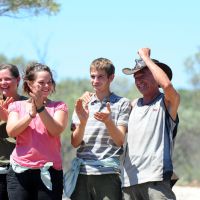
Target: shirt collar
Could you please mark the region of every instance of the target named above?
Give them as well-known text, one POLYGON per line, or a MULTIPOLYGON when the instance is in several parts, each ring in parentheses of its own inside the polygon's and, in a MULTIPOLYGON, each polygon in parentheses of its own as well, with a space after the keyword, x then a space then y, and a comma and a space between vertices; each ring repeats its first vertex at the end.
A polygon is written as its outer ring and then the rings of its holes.
MULTIPOLYGON (((112 92, 111 94, 103 99, 103 102, 109 102, 114 103, 119 100, 119 97, 112 92)), ((99 102, 99 98, 98 100, 95 94, 93 94, 93 95, 90 102, 92 103, 99 102)))

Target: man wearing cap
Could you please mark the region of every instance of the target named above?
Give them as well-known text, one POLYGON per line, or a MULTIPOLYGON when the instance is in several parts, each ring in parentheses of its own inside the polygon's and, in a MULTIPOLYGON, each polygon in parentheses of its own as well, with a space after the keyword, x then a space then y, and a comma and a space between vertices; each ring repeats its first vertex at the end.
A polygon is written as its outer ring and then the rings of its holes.
POLYGON ((176 198, 171 188, 171 178, 173 174, 173 168, 172 157, 173 145, 176 134, 178 123, 178 117, 177 112, 180 101, 180 97, 170 81, 172 78, 172 72, 169 66, 156 60, 150 58, 150 48, 141 48, 138 53, 141 59, 137 60, 134 69, 126 68, 122 72, 128 75, 133 75, 135 82, 137 88, 142 95, 142 98, 137 99, 132 102, 132 109, 129 120, 128 127, 127 141, 124 159, 123 160, 122 181, 124 200, 153 200, 166 199, 175 200, 176 198), (160 86, 163 90, 163 94, 159 91, 160 86))

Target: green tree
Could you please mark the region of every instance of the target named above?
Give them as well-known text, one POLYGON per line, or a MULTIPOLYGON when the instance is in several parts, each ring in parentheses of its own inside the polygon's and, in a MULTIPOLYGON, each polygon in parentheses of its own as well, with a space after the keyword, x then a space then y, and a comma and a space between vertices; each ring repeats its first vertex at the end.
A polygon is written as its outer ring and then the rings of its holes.
POLYGON ((59 11, 60 5, 56 1, 52 0, 1 0, 0 3, 0 16, 10 16, 14 17, 21 16, 25 16, 22 14, 28 14, 28 16, 32 15, 47 14, 49 15, 57 13, 59 11))
POLYGON ((1 54, 0 55, 0 63, 11 63, 17 65, 20 71, 22 72, 25 66, 28 62, 23 56, 20 56, 12 58, 7 58, 5 55, 1 54))
POLYGON ((185 62, 185 66, 188 76, 189 74, 190 81, 192 85, 195 89, 200 89, 200 48, 199 51, 197 51, 194 55, 187 58, 185 62))
POLYGON ((9 63, 13 64, 17 66, 19 70, 21 75, 23 75, 23 72, 27 64, 31 62, 34 62, 34 60, 31 61, 26 59, 22 56, 19 56, 11 58, 6 57, 4 54, 0 54, 0 63, 9 63))
POLYGON ((180 177, 179 183, 183 184, 187 184, 193 182, 200 183, 200 175, 199 168, 200 164, 199 157, 200 151, 199 147, 200 139, 200 125, 199 121, 200 115, 199 109, 200 103, 199 99, 200 97, 200 91, 196 90, 180 90, 179 92, 181 96, 181 103, 179 111, 179 116, 180 122, 177 136, 175 145, 174 158, 175 169, 180 177))

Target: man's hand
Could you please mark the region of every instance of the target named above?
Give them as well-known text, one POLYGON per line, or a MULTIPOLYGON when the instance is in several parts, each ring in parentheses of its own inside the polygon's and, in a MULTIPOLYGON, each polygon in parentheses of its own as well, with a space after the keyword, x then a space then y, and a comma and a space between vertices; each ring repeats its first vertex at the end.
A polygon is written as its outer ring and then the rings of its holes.
POLYGON ((94 93, 90 93, 89 91, 85 91, 87 92, 83 92, 85 93, 79 98, 82 99, 83 106, 87 105, 90 101, 92 96, 94 93))
POLYGON ((87 121, 89 116, 88 105, 85 105, 83 108, 83 101, 82 99, 78 99, 75 104, 75 110, 80 121, 80 123, 85 124, 86 124, 87 121))
POLYGON ((111 111, 110 104, 108 101, 106 104, 107 110, 104 112, 96 112, 94 115, 94 117, 95 119, 104 123, 107 123, 111 118, 111 111))
POLYGON ((142 48, 138 50, 138 54, 141 58, 141 59, 145 60, 142 58, 146 57, 150 57, 151 51, 149 48, 142 48))

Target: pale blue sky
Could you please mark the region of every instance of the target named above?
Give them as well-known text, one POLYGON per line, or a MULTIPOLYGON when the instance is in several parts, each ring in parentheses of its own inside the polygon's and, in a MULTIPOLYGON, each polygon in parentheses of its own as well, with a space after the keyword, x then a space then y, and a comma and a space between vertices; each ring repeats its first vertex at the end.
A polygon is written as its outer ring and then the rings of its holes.
MULTIPOLYGON (((38 60, 44 52, 46 52, 45 63, 56 71, 58 81, 65 78, 89 78, 89 66, 92 60, 99 57, 105 57, 111 59, 116 67, 116 76, 126 76, 121 73, 122 67, 134 66, 134 59, 138 57, 137 50, 142 47, 150 47, 152 50, 152 58, 155 58, 170 65, 174 73, 173 84, 178 88, 188 88, 188 76, 184 69, 184 62, 187 57, 192 55, 197 52, 200 45, 200 0, 194 0, 187 1, 177 0, 166 0, 168 1, 154 0, 139 1, 131 0, 98 0, 61 0, 61 11, 55 16, 41 16, 22 19, 17 19, 5 17, 0 17, 0 33, 1 39, 0 52, 10 58, 22 55, 27 59, 38 60)), ((131 80, 130 76, 125 77, 131 80)))

